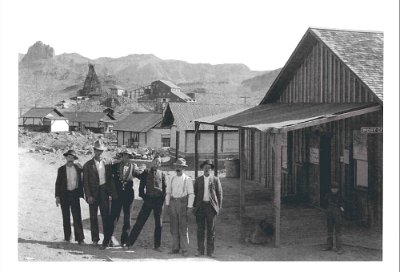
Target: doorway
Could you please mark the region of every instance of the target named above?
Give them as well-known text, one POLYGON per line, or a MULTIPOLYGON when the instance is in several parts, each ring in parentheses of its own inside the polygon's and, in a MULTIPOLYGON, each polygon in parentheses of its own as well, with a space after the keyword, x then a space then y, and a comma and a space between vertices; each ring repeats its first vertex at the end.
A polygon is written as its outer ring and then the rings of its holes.
POLYGON ((320 155, 319 153, 320 161, 320 206, 324 208, 326 208, 328 203, 327 202, 326 196, 329 191, 329 189, 331 182, 331 138, 332 137, 324 135, 320 137, 320 155))

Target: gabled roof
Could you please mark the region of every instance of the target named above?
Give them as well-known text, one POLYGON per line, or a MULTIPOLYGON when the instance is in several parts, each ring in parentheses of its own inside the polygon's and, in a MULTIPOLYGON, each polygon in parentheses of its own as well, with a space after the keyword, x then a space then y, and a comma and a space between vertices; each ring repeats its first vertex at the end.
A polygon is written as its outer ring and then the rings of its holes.
MULTIPOLYGON (((169 103, 165 111, 165 116, 170 112, 173 116, 174 122, 179 130, 194 130, 194 120, 204 117, 218 114, 235 110, 242 107, 246 107, 244 105, 224 104, 211 104, 189 103, 169 103)), ((214 126, 207 125, 203 125, 199 128, 202 130, 212 130, 214 126)), ((221 129, 232 130, 227 128, 218 128, 221 129)))
POLYGON ((162 114, 157 113, 145 112, 134 112, 122 120, 116 123, 113 128, 114 131, 123 131, 142 132, 146 132, 150 130, 152 128, 158 125, 162 120, 162 114))
POLYGON ((262 104, 274 101, 290 78, 293 72, 296 68, 304 59, 318 40, 322 43, 348 67, 382 102, 383 98, 383 33, 374 31, 359 31, 315 28, 309 28, 286 63, 266 94, 261 103, 262 104))
POLYGON ((59 116, 49 116, 49 119, 66 119, 61 117, 63 117, 63 114, 56 109, 54 108, 46 107, 42 107, 40 108, 32 108, 21 117, 30 118, 42 118, 46 117, 51 113, 53 112, 59 116))
POLYGON ((102 112, 63 112, 64 116, 68 118, 70 121, 77 122, 91 122, 110 121, 114 120, 116 119, 109 114, 102 112))
POLYGON ((157 80, 163 83, 171 88, 179 88, 179 89, 181 88, 170 81, 166 80, 157 80))
POLYGON ((172 93, 181 99, 188 102, 189 101, 193 101, 193 99, 184 93, 179 90, 176 90, 172 89, 171 92, 172 93))

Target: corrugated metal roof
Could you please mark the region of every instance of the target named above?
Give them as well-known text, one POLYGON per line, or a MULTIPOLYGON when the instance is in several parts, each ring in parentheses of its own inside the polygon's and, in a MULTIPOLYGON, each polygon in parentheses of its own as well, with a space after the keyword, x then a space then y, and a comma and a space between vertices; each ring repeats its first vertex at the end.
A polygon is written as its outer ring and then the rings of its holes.
POLYGON ((263 104, 240 112, 236 114, 218 119, 211 117, 201 118, 194 120, 202 123, 232 127, 254 128, 264 132, 278 132, 282 129, 291 130, 296 129, 300 124, 303 125, 307 123, 307 126, 312 126, 314 121, 324 119, 327 121, 331 118, 343 116, 345 118, 345 113, 352 112, 363 109, 371 109, 371 111, 375 111, 381 109, 380 105, 368 103, 351 103, 331 104, 309 103, 293 103, 289 104, 283 103, 272 103, 268 104, 263 104))
POLYGON ((359 31, 354 31, 331 29, 310 28, 310 31, 313 33, 337 55, 382 101, 383 99, 383 32, 359 31))
POLYGON ((22 117, 29 118, 43 118, 45 117, 50 113, 54 112, 57 116, 51 116, 52 119, 66 119, 61 117, 63 117, 63 115, 57 109, 48 107, 42 107, 40 108, 31 108, 29 111, 22 115, 22 117))
MULTIPOLYGON (((219 105, 211 104, 189 103, 169 103, 167 109, 169 108, 171 111, 176 125, 179 130, 194 130, 194 124, 193 120, 204 117, 208 116, 212 116, 218 114, 235 110, 241 107, 244 108, 248 108, 244 105, 224 104, 217 104, 219 105)), ((206 125, 202 125, 200 130, 213 130, 213 126, 206 125)), ((231 129, 226 128, 227 131, 231 129)))
POLYGON ((171 88, 179 88, 179 89, 181 88, 170 81, 166 80, 158 80, 161 82, 165 84, 171 88))
POLYGON ((172 93, 180 98, 185 101, 192 101, 193 99, 184 93, 179 90, 176 90, 172 89, 171 92, 172 93))
POLYGON ((374 31, 356 31, 332 29, 313 28, 309 28, 295 49, 269 89, 260 104, 274 102, 278 99, 281 92, 293 76, 293 72, 299 64, 303 62, 312 48, 318 41, 322 43, 326 46, 364 83, 379 100, 383 101, 383 33, 374 31))
POLYGON ((116 120, 108 114, 103 112, 63 112, 64 116, 68 118, 70 121, 77 122, 97 122, 104 121, 106 121, 104 122, 116 120))
POLYGON ((131 114, 122 120, 118 122, 114 125, 113 130, 117 131, 146 132, 150 130, 150 129, 154 127, 162 121, 162 114, 157 113, 143 112, 136 112, 131 114))

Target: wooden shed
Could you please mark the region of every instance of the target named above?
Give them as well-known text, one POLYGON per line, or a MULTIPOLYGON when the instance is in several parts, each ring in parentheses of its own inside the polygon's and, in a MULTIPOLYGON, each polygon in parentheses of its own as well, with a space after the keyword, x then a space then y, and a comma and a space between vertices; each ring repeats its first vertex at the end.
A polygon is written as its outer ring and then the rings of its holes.
POLYGON ((117 132, 117 145, 120 146, 124 145, 128 147, 150 147, 152 148, 169 147, 170 141, 170 127, 161 127, 162 119, 163 119, 162 114, 149 112, 135 112, 116 123, 113 130, 117 132))
POLYGON ((36 108, 32 108, 22 116, 22 126, 29 129, 37 131, 56 132, 68 131, 69 127, 68 121, 61 112, 54 108, 45 107, 36 108))
POLYGON ((81 128, 90 130, 96 133, 103 133, 108 132, 112 129, 115 118, 111 114, 104 112, 62 112, 68 118, 69 122, 70 130, 82 129, 81 128))
POLYGON ((334 183, 339 187, 345 200, 345 219, 356 221, 370 228, 382 229, 382 206, 383 104, 383 33, 379 32, 309 28, 259 105, 235 114, 200 119, 196 121, 196 130, 202 124, 213 124, 217 130, 218 126, 238 128, 240 137, 240 208, 242 216, 245 212, 244 184, 246 180, 255 180, 273 192, 273 215, 275 227, 275 245, 280 244, 280 212, 281 202, 288 201, 308 204, 314 207, 325 207, 324 197, 334 183))

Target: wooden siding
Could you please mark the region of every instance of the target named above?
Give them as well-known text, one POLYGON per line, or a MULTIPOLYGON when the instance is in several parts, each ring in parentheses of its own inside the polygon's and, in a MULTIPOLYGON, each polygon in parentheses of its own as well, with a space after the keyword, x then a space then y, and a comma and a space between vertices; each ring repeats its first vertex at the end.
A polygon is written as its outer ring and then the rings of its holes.
POLYGON ((378 102, 378 100, 365 84, 363 84, 353 72, 323 44, 317 43, 306 57, 303 62, 293 73, 293 77, 284 88, 278 101, 284 103, 333 103, 356 102, 378 102))

